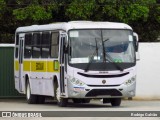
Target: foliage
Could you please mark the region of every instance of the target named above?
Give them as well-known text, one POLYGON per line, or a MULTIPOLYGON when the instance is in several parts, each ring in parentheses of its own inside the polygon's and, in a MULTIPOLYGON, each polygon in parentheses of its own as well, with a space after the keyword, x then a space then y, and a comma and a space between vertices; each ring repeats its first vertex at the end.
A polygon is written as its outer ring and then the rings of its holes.
POLYGON ((52 18, 52 16, 51 12, 47 12, 49 11, 47 10, 43 7, 42 7, 39 5, 30 5, 25 8, 23 8, 17 9, 13 11, 13 15, 15 15, 17 20, 23 20, 30 19, 34 21, 36 21, 50 19, 52 18))
POLYGON ((136 20, 140 20, 138 19, 145 21, 147 20, 149 13, 149 5, 154 4, 155 2, 155 0, 150 0, 146 1, 142 0, 136 0, 136 2, 133 2, 133 0, 121 0, 121 2, 120 2, 117 0, 112 0, 109 5, 106 5, 103 9, 103 11, 107 16, 117 20, 118 21, 128 23, 130 23, 136 20))
POLYGON ((5 6, 6 8, 5 1, 4 0, 0 0, 0 14, 1 12, 0 16, 0 20, 2 17, 2 13, 4 13, 5 6))
POLYGON ((108 5, 104 7, 103 11, 106 15, 107 13, 107 16, 111 17, 115 17, 113 18, 115 19, 122 22, 129 23, 134 21, 138 19, 141 19, 145 21, 147 20, 149 11, 148 7, 139 5, 140 4, 131 4, 129 5, 119 5, 118 7, 115 5, 108 5))
POLYGON ((160 34, 160 5, 156 4, 156 0, 0 0, 0 33, 1 31, 0 38, 0 42, 13 42, 14 34, 16 28, 20 26, 30 25, 35 24, 44 24, 56 22, 75 20, 85 20, 100 21, 104 21, 123 22, 129 24, 133 29, 133 30, 139 34, 140 41, 147 42, 156 42, 157 38, 160 34))
MULTIPOLYGON (((53 15, 52 14, 52 10, 55 9, 56 9, 56 8, 55 4, 51 4, 51 2, 46 3, 48 2, 46 0, 45 3, 42 1, 33 0, 32 2, 31 2, 26 6, 22 8, 20 8, 13 10, 13 14, 16 18, 16 19, 21 21, 26 20, 30 21, 31 22, 36 22, 44 20, 52 19, 53 15), (47 4, 49 3, 49 5, 47 4)), ((19 1, 21 0, 17 1, 19 5, 21 4, 25 4, 21 1, 23 0, 19 1)))
MULTIPOLYGON (((160 19, 159 21, 160 14, 160 10, 158 10, 160 6, 155 5, 151 5, 153 6, 150 6, 149 16, 147 20, 148 21, 143 22, 139 22, 138 25, 135 25, 135 32, 136 30, 139 34, 141 38, 141 41, 146 42, 157 42, 157 39, 160 35, 160 19)), ((131 23, 134 24, 136 23, 131 23)))
POLYGON ((71 2, 71 3, 66 10, 66 14, 69 18, 73 20, 77 20, 81 19, 82 20, 87 20, 85 19, 89 20, 90 18, 90 20, 93 18, 91 18, 94 13, 94 12, 96 8, 95 4, 96 6, 96 4, 95 0, 86 0, 88 1, 84 0, 75 0, 71 2))

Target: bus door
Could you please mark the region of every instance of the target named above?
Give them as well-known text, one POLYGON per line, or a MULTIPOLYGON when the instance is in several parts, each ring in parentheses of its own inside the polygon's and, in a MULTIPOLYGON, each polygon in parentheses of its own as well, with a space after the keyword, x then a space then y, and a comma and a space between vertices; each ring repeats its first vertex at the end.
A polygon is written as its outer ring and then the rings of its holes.
POLYGON ((24 53, 23 55, 24 47, 24 40, 25 34, 19 34, 19 45, 18 54, 19 58, 18 56, 19 71, 19 77, 18 75, 19 81, 18 79, 19 87, 19 92, 23 92, 24 88, 23 90, 24 87, 22 82, 23 78, 23 57, 24 53))
POLYGON ((66 64, 66 55, 64 53, 64 45, 66 37, 66 34, 62 32, 60 32, 60 38, 59 36, 60 41, 59 46, 60 44, 60 49, 58 50, 60 50, 59 54, 60 58, 59 56, 60 66, 60 89, 61 95, 65 95, 66 91, 65 90, 65 86, 66 82, 65 84, 66 80, 65 82, 66 67, 65 62, 66 64))

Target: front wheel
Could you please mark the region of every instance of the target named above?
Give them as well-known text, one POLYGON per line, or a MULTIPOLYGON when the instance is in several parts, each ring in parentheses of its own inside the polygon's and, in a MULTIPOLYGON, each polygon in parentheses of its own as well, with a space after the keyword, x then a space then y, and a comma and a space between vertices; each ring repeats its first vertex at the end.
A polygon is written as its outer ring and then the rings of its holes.
POLYGON ((26 97, 28 104, 36 104, 37 102, 37 95, 33 95, 31 94, 31 90, 29 82, 27 82, 26 93, 26 97))
POLYGON ((110 101, 111 101, 111 105, 114 106, 120 106, 121 102, 121 98, 111 98, 110 101))

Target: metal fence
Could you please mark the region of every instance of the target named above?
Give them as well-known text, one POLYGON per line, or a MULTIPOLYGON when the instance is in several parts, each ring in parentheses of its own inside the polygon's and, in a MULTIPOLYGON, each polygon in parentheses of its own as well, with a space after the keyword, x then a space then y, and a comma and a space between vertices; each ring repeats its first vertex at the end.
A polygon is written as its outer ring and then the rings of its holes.
POLYGON ((23 97, 23 95, 21 95, 15 90, 14 79, 14 45, 10 44, 0 44, 0 98, 6 98, 19 97, 23 97))

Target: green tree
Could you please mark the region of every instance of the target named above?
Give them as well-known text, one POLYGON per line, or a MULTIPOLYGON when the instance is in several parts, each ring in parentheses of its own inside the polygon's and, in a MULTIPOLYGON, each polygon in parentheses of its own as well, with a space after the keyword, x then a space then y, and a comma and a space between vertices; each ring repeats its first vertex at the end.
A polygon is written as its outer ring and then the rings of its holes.
POLYGON ((133 0, 121 0, 121 2, 118 1, 120 0, 113 0, 109 3, 111 4, 106 5, 103 9, 103 13, 108 17, 113 19, 111 20, 114 20, 126 23, 132 23, 134 21, 139 20, 146 21, 148 19, 149 13, 149 5, 152 4, 153 4, 157 1, 153 0, 144 1, 142 0, 136 0, 136 2, 133 2, 133 0))
POLYGON ((27 1, 27 2, 23 0, 17 0, 17 4, 22 7, 13 10, 13 14, 18 21, 28 21, 29 23, 30 24, 39 23, 43 22, 41 23, 47 23, 42 21, 45 21, 50 20, 54 17, 53 16, 52 12, 57 10, 57 6, 56 3, 55 3, 50 0, 45 1, 41 0, 37 0, 27 1))
POLYGON ((88 1, 84 0, 73 0, 68 6, 66 9, 65 15, 70 19, 68 20, 91 20, 94 14, 94 10, 95 12, 96 10, 97 9, 95 0, 86 0, 88 1))
POLYGON ((132 26, 137 33, 138 33, 140 37, 140 41, 155 41, 159 34, 159 30, 160 13, 159 15, 160 10, 159 6, 156 5, 156 0, 120 0, 91 0, 87 1, 83 0, 72 0, 68 6, 67 6, 65 15, 70 19, 68 20, 91 20, 104 21, 123 22, 128 24, 132 26))
MULTIPOLYGON (((4 0, 0 0, 0 12, 2 13, 4 9, 6 6, 5 1, 4 0)), ((0 17, 1 19, 1 15, 0 13, 0 17)))
POLYGON ((149 9, 150 9, 149 12, 149 16, 147 20, 148 21, 141 22, 143 21, 134 21, 132 24, 132 25, 135 30, 139 35, 140 37, 140 41, 145 42, 157 42, 157 39, 160 35, 160 18, 159 20, 160 16, 160 6, 156 5, 151 5, 149 9))
POLYGON ((14 34, 17 27, 22 26, 36 24, 44 24, 56 22, 75 20, 83 20, 104 21, 123 22, 132 26, 135 32, 139 34, 140 41, 151 41, 149 42, 157 41, 157 38, 160 34, 160 6, 156 4, 156 0, 87 0, 89 1, 83 0, 28 0, 0 0, 0 33, 1 31, 0 38, 0 42, 14 42, 14 34))
POLYGON ((14 42, 12 31, 13 33, 14 31, 13 27, 15 23, 12 15, 12 9, 7 5, 5 0, 0 0, 0 34, 1 32, 0 37, 0 42, 14 42))

